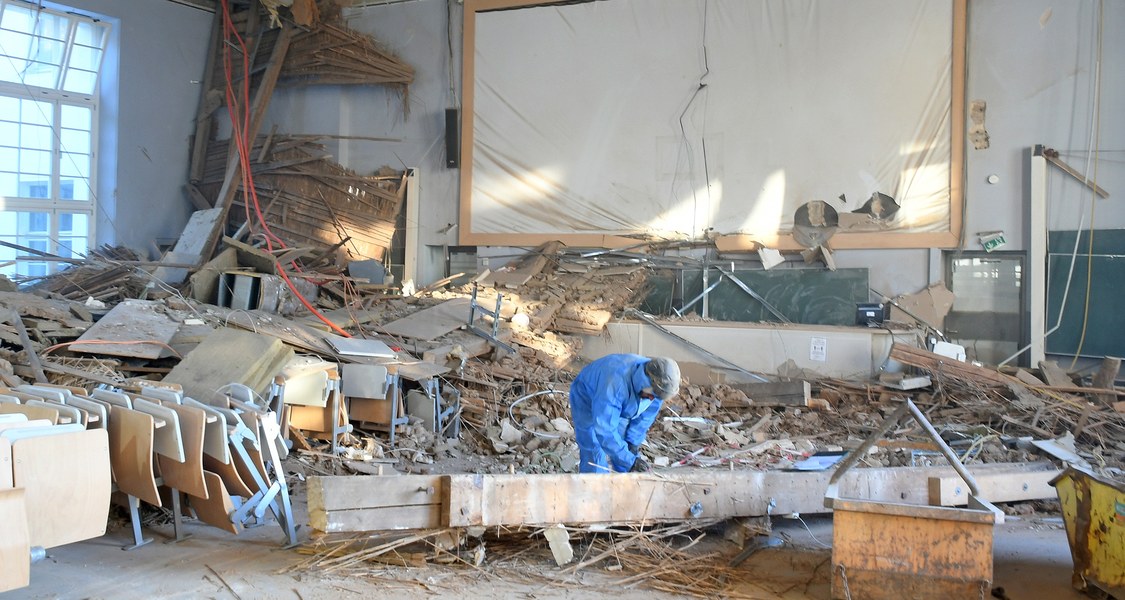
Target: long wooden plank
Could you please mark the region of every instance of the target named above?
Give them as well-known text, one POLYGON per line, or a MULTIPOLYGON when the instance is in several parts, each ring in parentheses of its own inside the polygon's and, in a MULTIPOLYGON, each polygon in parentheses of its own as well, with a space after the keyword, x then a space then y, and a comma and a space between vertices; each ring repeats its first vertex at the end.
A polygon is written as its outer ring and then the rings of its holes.
POLYGON ((158 454, 157 458, 164 484, 201 499, 207 499, 208 490, 204 477, 203 452, 206 418, 204 411, 198 408, 180 405, 166 401, 162 406, 177 413, 185 460, 180 462, 163 455, 158 454))
POLYGON ((14 484, 25 489, 27 505, 33 509, 28 511, 28 526, 32 545, 49 548, 105 535, 110 505, 111 483, 109 437, 105 429, 97 429, 17 440, 12 446, 14 484))
MULTIPOLYGON (((703 517, 763 516, 772 499, 775 504, 772 514, 827 512, 822 498, 832 472, 764 472, 688 470, 684 469, 656 474, 554 475, 525 476, 515 475, 448 475, 443 500, 450 526, 521 524, 582 523, 645 521, 675 521, 689 518, 689 509, 697 503, 703 517)), ((840 482, 841 497, 920 504, 929 502, 928 483, 930 477, 955 475, 951 467, 889 468, 852 470, 840 482)), ((978 482, 989 479, 997 473, 1010 474, 1015 470, 1010 464, 1005 472, 990 464, 987 468, 972 469, 978 482)))
MULTIPOLYGON (((772 499, 772 513, 824 513, 823 496, 832 472, 783 472, 715 471, 703 469, 678 469, 650 474, 548 475, 441 475, 434 492, 441 497, 442 507, 436 514, 419 490, 429 488, 435 476, 410 475, 391 478, 372 476, 309 478, 308 502, 311 525, 338 531, 387 530, 452 526, 630 522, 691 520, 692 506, 698 503, 701 518, 723 518, 766 515, 772 499)), ((840 492, 847 497, 918 504, 927 504, 929 478, 956 476, 951 467, 857 469, 845 474, 840 492)), ((992 477, 1011 475, 1022 469, 1041 471, 1045 463, 982 465, 970 469, 979 483, 990 486, 992 477)), ((1040 497, 1054 498, 1053 490, 1040 497)))
POLYGON ((30 585, 30 539, 28 527, 25 492, 22 488, 0 490, 0 566, 0 593, 30 585))
POLYGON ((108 427, 112 471, 114 479, 121 491, 157 507, 162 506, 154 476, 153 451, 154 438, 153 416, 122 407, 114 406, 111 410, 108 427))
POLYGON ((1016 379, 990 369, 980 367, 918 348, 896 343, 891 346, 890 358, 905 364, 926 369, 935 374, 948 376, 965 381, 1005 387, 1013 383, 1024 385, 1016 379))

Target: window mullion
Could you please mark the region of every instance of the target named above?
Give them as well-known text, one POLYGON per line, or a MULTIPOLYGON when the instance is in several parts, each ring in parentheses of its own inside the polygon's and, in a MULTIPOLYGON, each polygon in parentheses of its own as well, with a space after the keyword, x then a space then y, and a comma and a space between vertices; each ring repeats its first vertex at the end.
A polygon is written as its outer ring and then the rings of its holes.
POLYGON ((62 160, 61 133, 61 104, 57 99, 52 102, 52 111, 53 115, 52 126, 53 161, 51 177, 52 183, 51 182, 52 189, 51 200, 56 203, 61 200, 61 164, 62 160))

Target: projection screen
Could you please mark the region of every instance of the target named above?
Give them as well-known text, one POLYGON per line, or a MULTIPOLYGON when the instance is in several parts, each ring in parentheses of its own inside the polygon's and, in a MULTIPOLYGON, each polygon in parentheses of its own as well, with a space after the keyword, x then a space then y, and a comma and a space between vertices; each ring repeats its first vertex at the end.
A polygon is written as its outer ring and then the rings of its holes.
POLYGON ((902 207, 888 219, 851 218, 831 242, 833 248, 948 247, 958 244, 961 220, 965 0, 607 0, 543 5, 526 0, 466 0, 460 227, 461 244, 528 245, 552 239, 583 246, 617 245, 627 238, 692 240, 718 236, 731 246, 797 248, 789 234, 796 209, 807 201, 824 200, 841 214, 857 210, 876 192, 890 196, 902 207))

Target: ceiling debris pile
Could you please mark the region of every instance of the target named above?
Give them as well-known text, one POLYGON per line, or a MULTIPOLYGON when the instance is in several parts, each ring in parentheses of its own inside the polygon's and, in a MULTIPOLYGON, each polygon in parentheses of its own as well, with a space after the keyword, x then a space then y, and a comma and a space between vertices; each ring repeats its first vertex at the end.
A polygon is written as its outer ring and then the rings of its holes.
MULTIPOLYGON (((314 248, 319 250, 341 248, 355 260, 367 259, 384 260, 390 246, 405 184, 401 173, 388 169, 374 175, 362 176, 335 163, 314 136, 259 136, 251 152, 251 167, 258 204, 240 197, 233 201, 229 217, 229 226, 237 231, 261 232, 260 219, 264 220, 271 232, 293 246, 314 248)), ((211 147, 199 189, 207 197, 219 194, 225 172, 227 143, 222 142, 211 147)))

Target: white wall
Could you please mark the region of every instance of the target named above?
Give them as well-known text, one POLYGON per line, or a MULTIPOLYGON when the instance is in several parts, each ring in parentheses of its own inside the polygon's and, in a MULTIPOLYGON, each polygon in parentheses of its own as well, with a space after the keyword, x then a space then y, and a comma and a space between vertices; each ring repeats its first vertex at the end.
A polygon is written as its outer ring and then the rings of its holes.
MULTIPOLYGON (((1063 158, 1080 170, 1086 168, 1084 151, 1091 143, 1089 109, 1092 99, 1092 66, 1097 0, 976 0, 970 1, 967 98, 987 101, 986 126, 992 141, 989 149, 967 149, 965 249, 980 249, 976 232, 1003 230, 1008 240, 1007 250, 1025 250, 1026 152, 1037 142, 1065 151, 1063 158), (985 180, 992 173, 1001 178, 994 186, 985 180)), ((422 175, 420 238, 428 246, 455 242, 455 228, 445 235, 437 232, 456 220, 458 197, 457 171, 444 168, 443 109, 456 105, 460 87, 460 3, 455 0, 412 0, 349 10, 350 25, 383 41, 417 70, 416 83, 410 88, 410 117, 402 118, 400 97, 381 88, 313 88, 278 92, 270 116, 297 133, 333 133, 400 138, 393 143, 343 142, 333 150, 342 163, 361 172, 384 165, 420 167, 422 175), (453 5, 453 72, 456 94, 449 91, 450 64, 445 11, 453 5)), ((1097 204, 1097 227, 1125 228, 1125 101, 1125 40, 1116 33, 1125 30, 1125 2, 1105 2, 1104 41, 1102 52, 1100 146, 1106 150, 1098 172, 1098 183, 1114 196, 1097 204)), ((869 267, 872 287, 889 294, 913 292, 941 278, 940 251, 912 250, 839 251, 836 256, 839 267, 869 267)), ((1080 185, 1056 173, 1051 174, 1051 228, 1075 229, 1084 196, 1080 185)), ((438 267, 431 263, 425 272, 435 279, 438 267)))
POLYGON ((177 238, 192 209, 181 190, 187 178, 189 144, 199 97, 199 84, 205 65, 212 14, 165 0, 64 0, 63 4, 81 12, 105 18, 113 23, 111 50, 105 58, 99 119, 97 190, 99 207, 96 224, 97 243, 123 244, 148 253, 155 238, 177 238))

